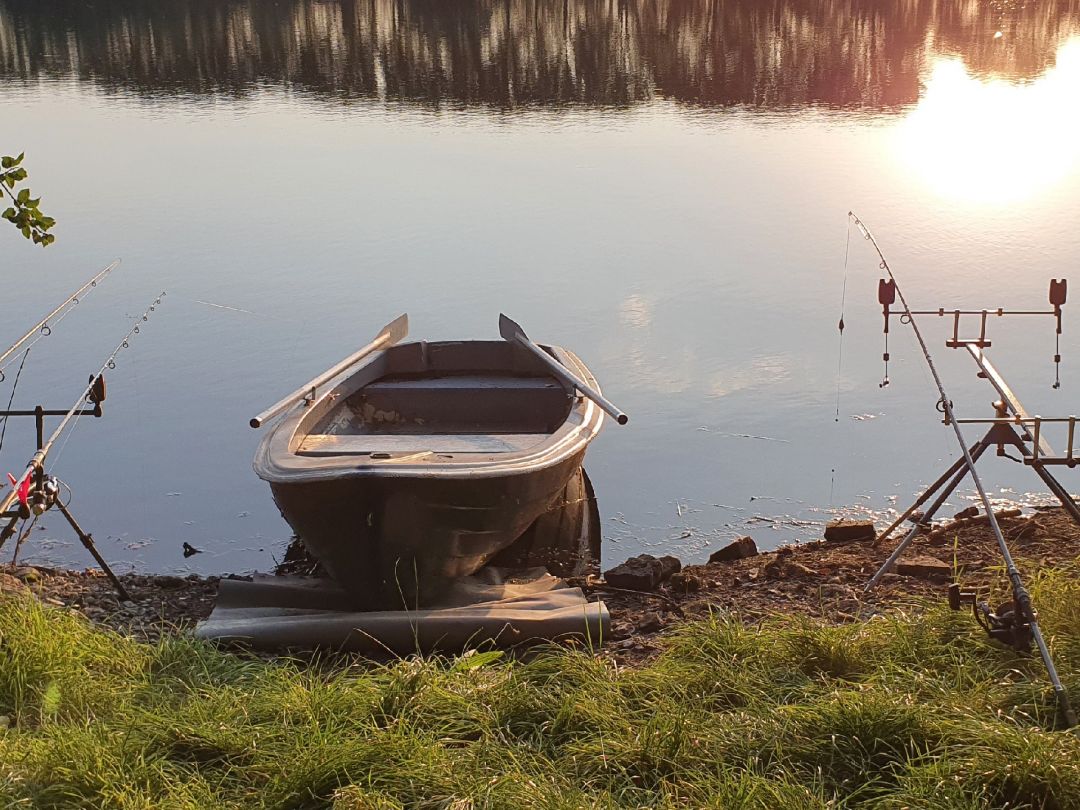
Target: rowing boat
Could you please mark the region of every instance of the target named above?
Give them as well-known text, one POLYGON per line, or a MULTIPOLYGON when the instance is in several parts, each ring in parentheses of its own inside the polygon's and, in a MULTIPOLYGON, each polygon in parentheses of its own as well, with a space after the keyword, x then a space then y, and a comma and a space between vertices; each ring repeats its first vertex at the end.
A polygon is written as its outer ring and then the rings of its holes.
MULTIPOLYGON (((529 531, 541 517, 547 545, 559 546, 561 534, 552 539, 552 526, 565 526, 566 544, 579 544, 581 520, 582 463, 587 447, 603 425, 604 411, 533 352, 537 345, 506 341, 405 342, 367 351, 316 388, 287 407, 257 449, 253 468, 269 485, 281 513, 311 553, 364 610, 422 606, 437 598, 451 580, 474 572, 529 531), (551 518, 564 509, 571 519, 551 518)), ((556 346, 539 347, 583 387, 598 388, 595 378, 576 354, 556 346)))

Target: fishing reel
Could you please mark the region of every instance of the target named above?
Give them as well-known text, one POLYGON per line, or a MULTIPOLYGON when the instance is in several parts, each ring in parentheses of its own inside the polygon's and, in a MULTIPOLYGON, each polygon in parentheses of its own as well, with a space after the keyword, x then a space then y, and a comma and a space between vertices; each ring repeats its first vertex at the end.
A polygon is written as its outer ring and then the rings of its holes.
POLYGON ((999 606, 996 611, 992 611, 987 602, 978 600, 977 591, 962 588, 958 582, 949 585, 948 598, 950 609, 957 611, 969 604, 977 622, 990 637, 1011 647, 1020 652, 1030 652, 1033 638, 1033 634, 1030 621, 1024 616, 1024 612, 1016 600, 1011 600, 999 606))
POLYGON ((18 501, 17 512, 20 519, 26 520, 33 516, 41 516, 58 502, 60 491, 60 482, 54 475, 42 474, 36 476, 28 475, 20 484, 16 484, 14 477, 9 474, 8 478, 17 489, 18 501))
POLYGON ((54 476, 50 475, 44 475, 39 485, 34 488, 30 494, 28 507, 31 513, 36 516, 40 516, 58 501, 60 490, 59 480, 54 476))

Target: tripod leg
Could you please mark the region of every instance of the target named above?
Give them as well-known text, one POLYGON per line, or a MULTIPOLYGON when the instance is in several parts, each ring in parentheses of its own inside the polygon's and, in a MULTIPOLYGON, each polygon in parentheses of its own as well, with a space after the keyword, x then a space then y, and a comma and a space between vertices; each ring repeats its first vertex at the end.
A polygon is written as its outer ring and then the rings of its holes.
POLYGON ((123 601, 131 601, 131 596, 102 557, 96 548, 91 535, 84 532, 66 506, 57 499, 56 505, 78 536, 83 545, 90 553, 111 581, 123 601))
MULTIPOLYGON (((922 529, 922 524, 916 524, 864 587, 866 591, 871 590, 890 569, 922 529)), ((968 471, 966 464, 957 472, 935 501, 928 509, 924 517, 924 521, 929 521, 967 475, 968 471)), ((986 436, 971 449, 972 462, 976 462, 990 445, 986 436)))
POLYGON ((17 513, 12 516, 8 522, 0 532, 0 548, 2 548, 5 542, 11 537, 15 535, 16 531, 15 527, 20 517, 17 513))
POLYGON ((1072 497, 1068 492, 1053 475, 1040 464, 1031 465, 1035 471, 1046 484, 1068 512, 1076 523, 1080 524, 1080 508, 1072 497))
MULTIPOLYGON (((957 473, 965 464, 965 458, 961 457, 952 464, 944 474, 919 496, 919 497, 908 509, 877 537, 874 543, 881 543, 886 539, 925 502, 930 499, 945 482, 957 473)), ((971 447, 972 453, 978 445, 971 447)))

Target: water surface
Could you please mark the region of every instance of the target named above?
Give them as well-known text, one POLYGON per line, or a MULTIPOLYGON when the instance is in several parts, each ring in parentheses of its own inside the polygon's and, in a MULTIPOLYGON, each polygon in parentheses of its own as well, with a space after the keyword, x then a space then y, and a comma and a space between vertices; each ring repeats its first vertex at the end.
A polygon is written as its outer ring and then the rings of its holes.
MULTIPOLYGON (((764 546, 815 535, 836 509, 886 510, 902 505, 956 453, 933 408, 936 397, 909 332, 893 327, 891 385, 883 389, 877 259, 855 232, 849 246, 846 212, 853 208, 873 229, 914 306, 1044 307, 1048 278, 1071 275, 1080 255, 1080 3, 751 1, 271 2, 104 0, 93 5, 0 0, 0 151, 26 150, 33 188, 57 221, 57 243, 44 252, 5 234, 6 315, 1 334, 12 339, 101 265, 122 256, 121 268, 31 352, 13 402, 64 408, 155 294, 166 288, 166 301, 112 371, 105 418, 80 421, 53 468, 74 490, 72 509, 121 568, 215 572, 267 567, 289 533, 249 463, 259 435, 245 426, 249 416, 360 345, 397 313, 408 310, 417 339, 493 337, 504 310, 536 337, 575 349, 632 419, 625 429, 609 425, 587 457, 604 512, 607 560, 656 549, 697 560, 731 536, 749 532, 764 546), (842 355, 836 325, 842 310, 846 326, 842 355), (184 560, 183 540, 205 552, 184 560)), ((1049 320, 992 323, 993 357, 1034 411, 1057 416, 1078 411, 1075 327, 1066 306, 1061 390, 1053 391, 1053 332, 1049 320)), ((945 323, 924 323, 958 412, 986 416, 992 393, 963 355, 944 349, 945 323)), ((40 561, 89 562, 57 516, 49 515, 23 552, 40 561)), ((1041 490, 1026 468, 988 458, 986 480, 1004 498, 1041 490)), ((32 425, 12 422, 1 449, 5 469, 20 470, 32 450, 32 425)))

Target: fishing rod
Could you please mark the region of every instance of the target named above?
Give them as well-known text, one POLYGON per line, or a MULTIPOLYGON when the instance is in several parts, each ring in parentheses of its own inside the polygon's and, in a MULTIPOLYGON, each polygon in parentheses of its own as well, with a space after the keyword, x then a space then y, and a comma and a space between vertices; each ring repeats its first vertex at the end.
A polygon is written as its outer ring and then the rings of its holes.
POLYGON ((71 423, 87 413, 100 416, 100 404, 105 398, 104 372, 116 368, 116 359, 120 352, 129 347, 131 339, 140 332, 140 324, 147 321, 165 295, 164 290, 135 323, 95 374, 90 375, 88 384, 68 411, 45 412, 38 409, 38 417, 45 415, 62 415, 61 421, 47 440, 43 440, 39 420, 38 449, 28 463, 25 473, 13 484, 12 490, 0 502, 0 514, 7 513, 17 499, 24 500, 28 495, 29 483, 32 479, 36 485, 42 511, 47 507, 43 499, 45 492, 44 460, 58 439, 71 423), (84 406, 86 402, 94 403, 94 408, 88 411, 84 406))
MULTIPOLYGON (((975 462, 953 413, 953 404, 946 393, 942 379, 934 363, 915 316, 875 238, 864 223, 850 210, 848 216, 866 240, 870 242, 879 258, 879 267, 887 274, 892 287, 901 302, 904 321, 911 326, 940 397, 937 407, 944 415, 946 423, 951 426, 962 453, 963 463, 972 479, 1001 553, 1012 588, 1014 609, 1027 626, 1039 652, 1055 694, 1059 708, 1067 726, 1072 727, 1077 724, 1077 718, 1071 706, 1068 694, 1061 681, 1040 628, 1030 595, 1023 583, 1021 576, 1006 542, 991 502, 976 469, 975 462)), ((874 585, 872 580, 867 589, 874 585)))
POLYGON ((108 274, 120 264, 120 260, 115 260, 99 272, 33 326, 19 339, 0 355, 0 383, 4 380, 3 370, 6 366, 5 361, 21 348, 24 343, 36 334, 45 337, 51 334, 52 328, 48 322, 55 316, 60 315, 58 321, 63 319, 70 310, 80 302, 80 297, 97 286, 108 274))

